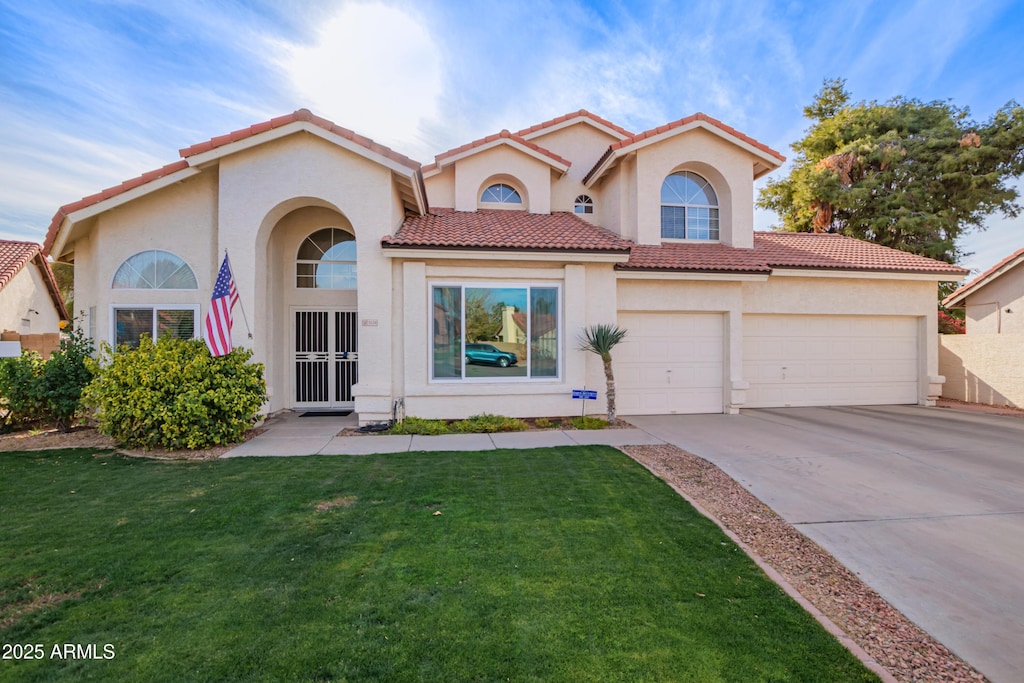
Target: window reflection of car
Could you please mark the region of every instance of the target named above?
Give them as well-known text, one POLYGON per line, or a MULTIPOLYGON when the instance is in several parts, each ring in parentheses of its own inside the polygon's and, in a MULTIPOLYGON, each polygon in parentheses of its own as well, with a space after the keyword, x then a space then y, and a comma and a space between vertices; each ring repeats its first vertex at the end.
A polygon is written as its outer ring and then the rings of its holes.
POLYGON ((514 353, 502 351, 490 344, 474 343, 470 343, 466 345, 466 351, 465 355, 467 364, 476 363, 494 365, 501 367, 506 367, 517 364, 517 357, 514 353))

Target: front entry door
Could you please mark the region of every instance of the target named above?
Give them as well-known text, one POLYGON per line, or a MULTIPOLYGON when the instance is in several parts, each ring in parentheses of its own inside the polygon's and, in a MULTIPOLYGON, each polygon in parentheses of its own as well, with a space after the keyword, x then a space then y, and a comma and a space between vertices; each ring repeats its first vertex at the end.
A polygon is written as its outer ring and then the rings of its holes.
POLYGON ((294 315, 293 338, 294 360, 294 408, 351 408, 355 404, 351 389, 358 380, 357 313, 353 311, 331 310, 295 310, 294 315))

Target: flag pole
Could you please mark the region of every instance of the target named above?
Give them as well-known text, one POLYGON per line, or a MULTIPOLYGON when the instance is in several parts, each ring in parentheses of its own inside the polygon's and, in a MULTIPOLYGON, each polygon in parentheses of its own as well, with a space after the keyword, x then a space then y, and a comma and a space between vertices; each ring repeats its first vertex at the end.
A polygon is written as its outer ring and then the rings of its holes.
MULTIPOLYGON (((252 340, 253 336, 246 315, 241 297, 239 296, 237 301, 243 316, 243 321, 246 323, 248 339, 252 340)), ((231 272, 231 278, 234 280, 233 270, 231 266, 227 248, 223 250, 228 263, 228 267, 231 272)))

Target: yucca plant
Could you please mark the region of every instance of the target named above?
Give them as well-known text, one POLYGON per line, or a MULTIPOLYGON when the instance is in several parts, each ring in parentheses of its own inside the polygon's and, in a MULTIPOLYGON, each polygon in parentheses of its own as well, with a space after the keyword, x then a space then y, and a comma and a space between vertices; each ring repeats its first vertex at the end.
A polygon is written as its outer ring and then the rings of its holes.
POLYGON ((603 363, 606 380, 607 412, 607 418, 610 425, 616 420, 615 389, 611 352, 613 348, 623 340, 627 334, 627 330, 620 328, 614 324, 599 324, 586 327, 578 340, 580 350, 594 353, 601 357, 603 363))

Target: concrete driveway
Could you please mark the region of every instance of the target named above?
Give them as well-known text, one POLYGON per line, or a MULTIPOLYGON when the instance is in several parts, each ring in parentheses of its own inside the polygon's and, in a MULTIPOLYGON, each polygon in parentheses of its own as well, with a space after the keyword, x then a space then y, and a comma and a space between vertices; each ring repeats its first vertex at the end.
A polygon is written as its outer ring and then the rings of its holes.
POLYGON ((630 417, 630 422, 660 438, 713 462, 852 570, 903 613, 996 683, 1024 681, 1024 438, 1024 419, 912 406, 750 409, 737 416, 705 415, 630 417))

